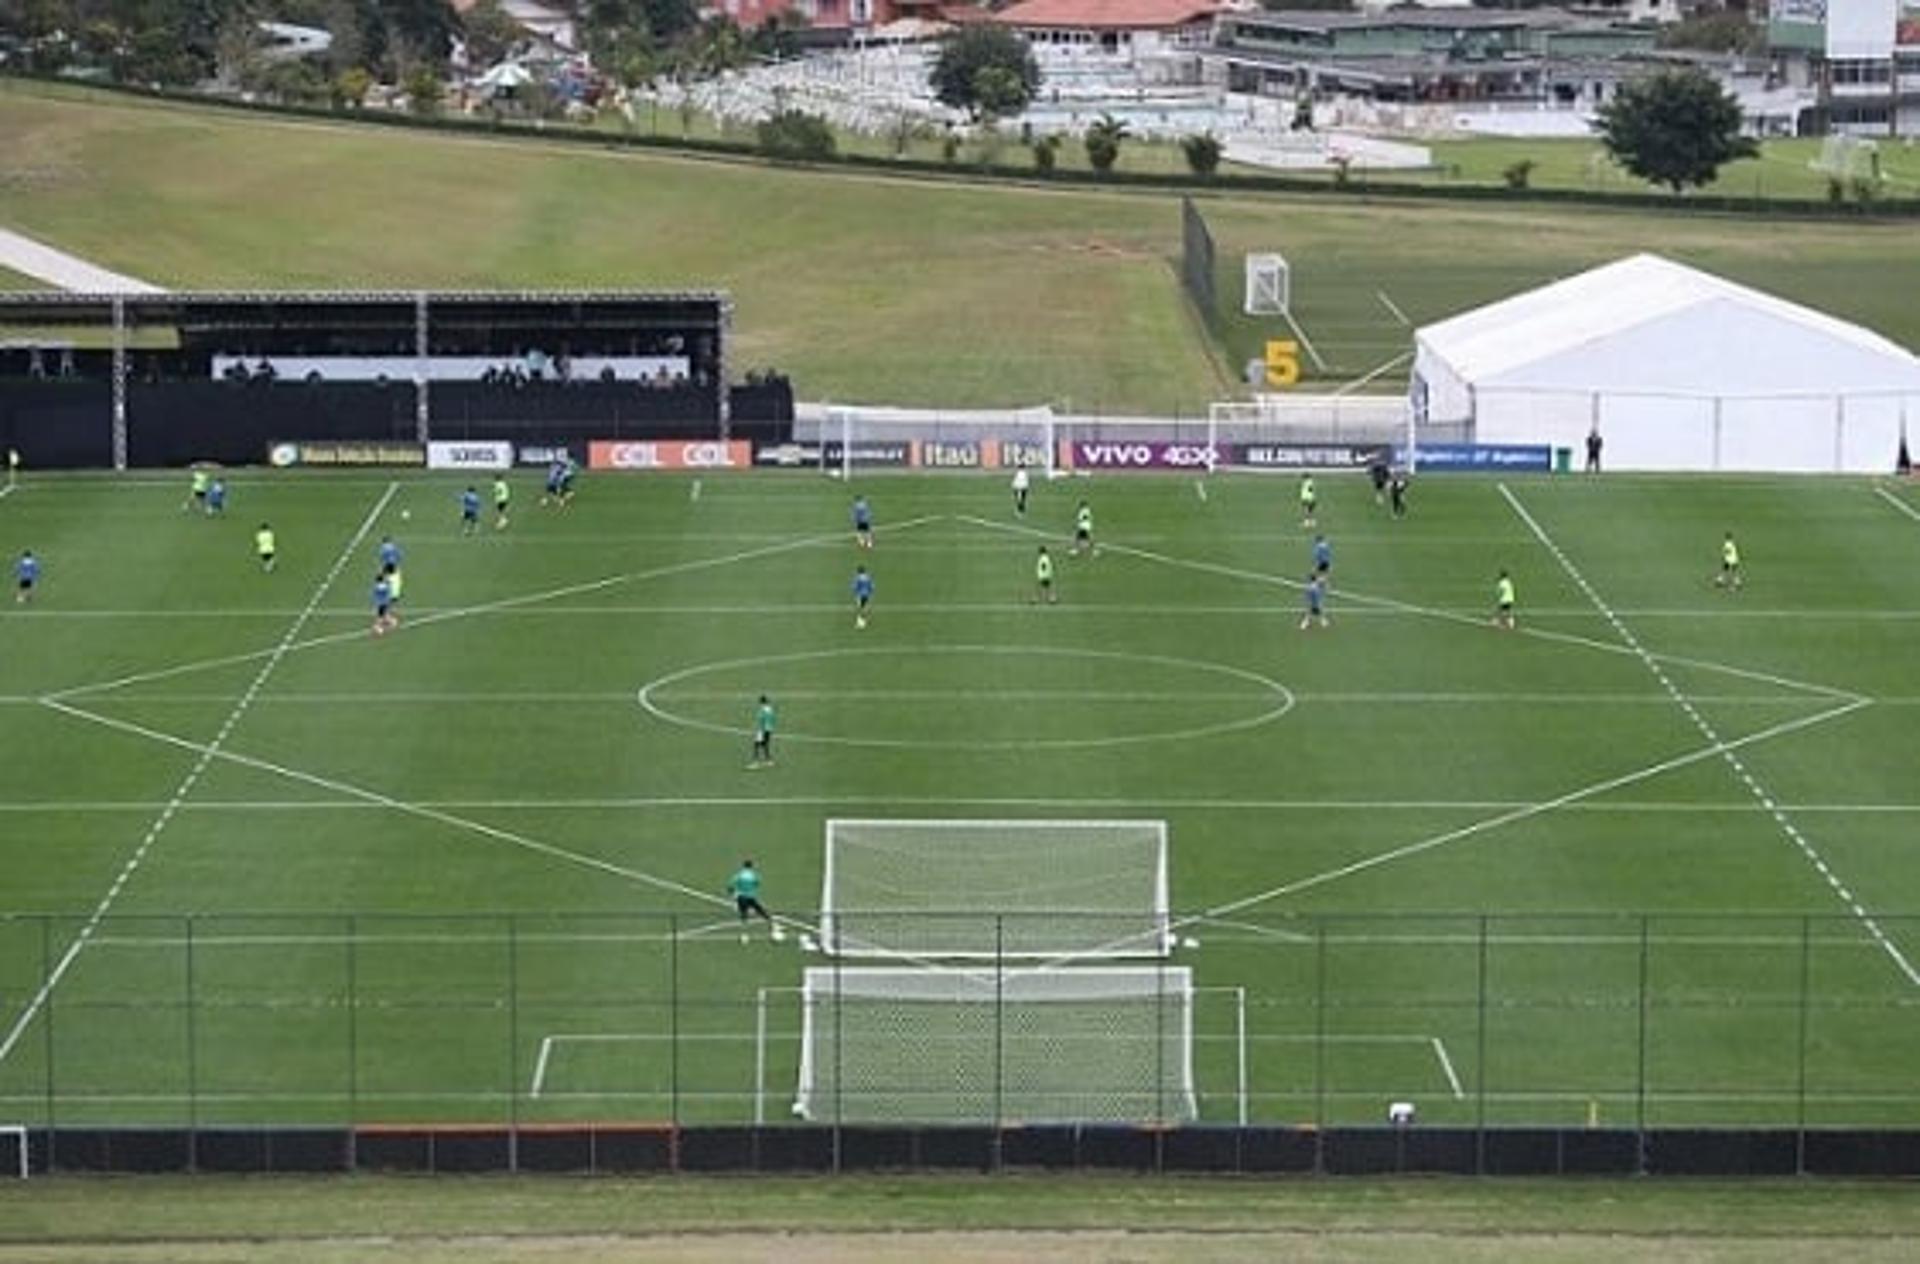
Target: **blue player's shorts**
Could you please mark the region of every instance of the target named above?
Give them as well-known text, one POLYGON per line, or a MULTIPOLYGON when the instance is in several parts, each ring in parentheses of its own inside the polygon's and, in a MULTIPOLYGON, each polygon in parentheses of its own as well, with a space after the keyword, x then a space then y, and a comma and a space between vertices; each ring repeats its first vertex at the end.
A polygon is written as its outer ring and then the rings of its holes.
POLYGON ((376 617, 383 618, 388 617, 390 610, 390 603, 378 603, 375 608, 376 617))

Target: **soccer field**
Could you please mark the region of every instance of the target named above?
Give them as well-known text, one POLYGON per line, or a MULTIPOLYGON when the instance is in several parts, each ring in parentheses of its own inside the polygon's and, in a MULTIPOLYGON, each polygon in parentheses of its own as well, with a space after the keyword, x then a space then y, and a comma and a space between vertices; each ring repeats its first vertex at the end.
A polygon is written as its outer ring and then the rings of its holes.
MULTIPOLYGON (((1373 1122, 1397 1098, 1434 1122, 1661 1124, 1920 1122, 1920 865, 1912 861, 1920 502, 1910 486, 1851 480, 1425 477, 1397 522, 1358 479, 1323 478, 1320 524, 1335 548, 1330 628, 1298 630, 1308 546, 1288 478, 1127 476, 1044 483, 1021 521, 998 477, 865 477, 880 529, 871 555, 853 547, 846 485, 809 474, 590 476, 570 509, 542 508, 525 476, 510 528, 464 537, 446 478, 237 472, 228 519, 182 512, 184 477, 33 479, 0 501, 0 553, 42 556, 40 591, 0 615, 0 967, 0 1120, 26 1122, 785 1120, 800 1059, 798 984, 812 966, 827 818, 1164 819, 1178 949, 1134 967, 1193 970, 1193 1079, 1203 1120, 1373 1122), (406 551, 405 626, 375 639, 366 608, 377 542, 390 533, 406 551), (724 883, 749 855, 790 935, 740 942, 724 883), (780 709, 775 767, 746 769, 754 702, 766 692, 780 709), (1518 584, 1518 631, 1489 626, 1494 577, 1504 567, 1518 584), (856 631, 847 585, 862 560, 878 579, 871 626, 856 631), (1058 605, 1030 602, 1037 543, 1059 556, 1058 605), (1099 555, 1065 555, 1077 500, 1097 511, 1099 555), (1711 582, 1729 528, 1748 568, 1737 594, 1711 582), (261 519, 279 533, 279 568, 264 575, 250 552, 261 519)), ((1039 849, 980 889, 1071 886, 1071 867, 1039 849)), ((902 1037, 899 1059, 938 1057, 902 1037)))

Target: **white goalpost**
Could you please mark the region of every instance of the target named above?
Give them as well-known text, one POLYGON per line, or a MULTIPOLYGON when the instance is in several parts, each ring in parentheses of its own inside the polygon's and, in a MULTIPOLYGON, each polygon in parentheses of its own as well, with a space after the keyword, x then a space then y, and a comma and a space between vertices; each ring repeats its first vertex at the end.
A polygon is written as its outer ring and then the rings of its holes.
POLYGON ((830 955, 897 959, 1090 959, 1165 956, 1170 950, 1167 827, 1160 820, 869 820, 827 820, 820 932, 821 949, 830 955))
POLYGON ((892 967, 809 968, 804 974, 799 1079, 792 1113, 812 1121, 980 1123, 1085 1121, 1170 1124, 1198 1117, 1193 1067, 1193 983, 1187 967, 1129 966, 984 972, 892 967))
POLYGON ((1250 253, 1245 256, 1245 277, 1243 309, 1245 315, 1290 315, 1290 268, 1284 256, 1277 253, 1250 253))

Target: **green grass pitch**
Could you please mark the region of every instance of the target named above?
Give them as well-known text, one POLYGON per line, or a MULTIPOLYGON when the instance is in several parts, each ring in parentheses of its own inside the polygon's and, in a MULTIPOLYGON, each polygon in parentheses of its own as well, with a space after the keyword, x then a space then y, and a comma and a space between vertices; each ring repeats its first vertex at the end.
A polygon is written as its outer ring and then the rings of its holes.
POLYGON ((782 1119, 796 1079, 796 986, 811 957, 793 939, 739 943, 721 888, 743 854, 759 860, 775 912, 814 922, 826 817, 1142 817, 1170 822, 1173 900, 1198 984, 1196 1075, 1204 1119, 1240 1117, 1239 997, 1245 995, 1247 1116, 1257 1121, 1367 1121, 1405 1097, 1429 1120, 1556 1123, 1915 1122, 1920 874, 1912 859, 1920 505, 1909 487, 1858 480, 1423 478, 1406 521, 1389 519, 1360 480, 1324 479, 1322 523, 1336 549, 1330 629, 1297 629, 1307 547, 1288 479, 1117 477, 1043 484, 1022 523, 998 477, 864 477, 880 523, 872 626, 853 628, 848 486, 809 474, 589 477, 571 509, 543 509, 527 476, 509 529, 460 535, 454 483, 438 477, 238 473, 226 521, 181 512, 184 478, 35 478, 0 501, 0 553, 39 552, 46 574, 33 603, 0 613, 0 929, 0 1117, 31 1122, 749 1120, 755 1109, 757 999, 766 992, 765 1107, 782 1119), (1058 607, 1028 602, 1035 541, 1064 543, 1080 496, 1098 510, 1101 554, 1062 561, 1058 607), (391 532, 406 549, 407 623, 373 638, 366 601, 377 540, 391 532), (760 691, 781 706, 778 766, 749 773, 745 729, 760 691), (1737 530, 1750 574, 1737 595, 1710 583, 1722 529, 1737 530), (1494 575, 1507 567, 1519 585, 1520 631, 1488 626, 1494 575), (282 564, 265 576, 250 557, 259 519, 277 527, 282 564))

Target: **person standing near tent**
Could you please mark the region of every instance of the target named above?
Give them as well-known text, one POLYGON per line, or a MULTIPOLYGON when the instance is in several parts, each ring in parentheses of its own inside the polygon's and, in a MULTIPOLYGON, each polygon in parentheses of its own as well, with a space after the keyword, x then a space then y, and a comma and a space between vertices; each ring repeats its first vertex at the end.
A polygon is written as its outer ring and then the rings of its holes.
POLYGON ((1586 439, 1586 454, 1585 473, 1596 474, 1601 471, 1601 456, 1604 441, 1596 423, 1591 427, 1586 439))

